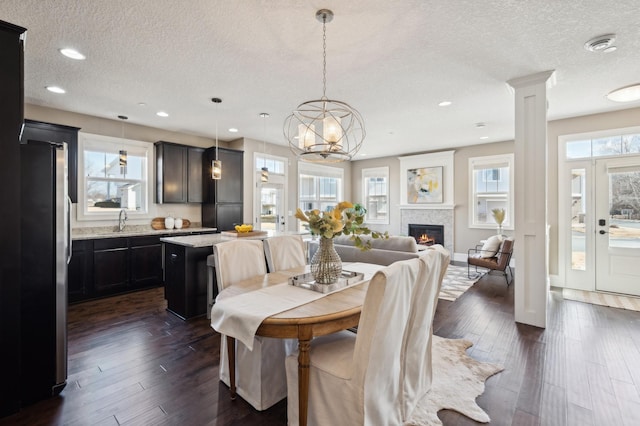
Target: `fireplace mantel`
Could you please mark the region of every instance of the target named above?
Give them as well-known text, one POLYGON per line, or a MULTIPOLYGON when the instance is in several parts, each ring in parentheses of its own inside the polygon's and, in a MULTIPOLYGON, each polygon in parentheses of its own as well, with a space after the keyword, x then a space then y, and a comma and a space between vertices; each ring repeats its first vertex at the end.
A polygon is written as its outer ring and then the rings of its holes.
POLYGON ((437 204, 427 205, 405 204, 401 204, 399 207, 400 210, 455 210, 455 205, 449 204, 437 204))

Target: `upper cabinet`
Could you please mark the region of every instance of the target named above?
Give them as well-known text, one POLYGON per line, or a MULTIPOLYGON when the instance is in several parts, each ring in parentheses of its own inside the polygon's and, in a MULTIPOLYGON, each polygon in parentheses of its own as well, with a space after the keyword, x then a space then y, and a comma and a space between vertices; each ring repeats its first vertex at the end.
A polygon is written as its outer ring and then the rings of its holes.
POLYGON ((203 158, 203 165, 204 191, 202 209, 202 226, 215 227, 220 231, 232 230, 235 224, 242 223, 243 219, 243 151, 220 148, 218 150, 218 158, 222 164, 222 178, 214 181, 211 177, 211 164, 215 157, 215 148, 208 148, 205 152, 203 158))
POLYGON ((22 142, 26 142, 30 140, 39 141, 63 143, 67 143, 68 153, 68 195, 73 203, 77 203, 78 151, 78 134, 79 128, 68 126, 25 119, 21 137, 22 142))
POLYGON ((243 158, 244 152, 225 148, 218 148, 218 158, 222 164, 222 177, 219 181, 211 179, 211 163, 215 158, 215 148, 207 148, 204 156, 203 173, 206 177, 204 183, 204 194, 203 199, 204 203, 243 203, 243 158))
POLYGON ((156 203, 199 203, 203 202, 202 173, 202 162, 204 149, 162 141, 155 142, 156 154, 156 203))

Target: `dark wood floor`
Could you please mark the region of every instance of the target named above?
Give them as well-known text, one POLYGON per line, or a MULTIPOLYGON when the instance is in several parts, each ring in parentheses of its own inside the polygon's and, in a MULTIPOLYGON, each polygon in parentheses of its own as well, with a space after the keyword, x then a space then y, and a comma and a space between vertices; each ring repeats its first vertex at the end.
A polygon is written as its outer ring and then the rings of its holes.
MULTIPOLYGON (((229 401, 227 388, 218 381, 219 337, 204 318, 184 322, 166 311, 162 288, 75 305, 69 308, 69 363, 68 384, 60 396, 36 404, 0 421, 3 425, 286 425, 286 405, 284 401, 264 412, 257 412, 241 399, 229 401)), ((485 393, 478 398, 479 405, 487 411, 494 425, 640 425, 640 313, 563 300, 559 292, 551 294, 549 326, 544 330, 515 323, 513 315, 513 286, 507 289, 501 276, 483 278, 455 302, 439 301, 433 332, 444 337, 469 339, 475 344, 468 352, 476 359, 504 364, 507 369, 487 380, 485 393)), ((456 412, 442 411, 438 414, 445 425, 473 425, 477 423, 456 412)))

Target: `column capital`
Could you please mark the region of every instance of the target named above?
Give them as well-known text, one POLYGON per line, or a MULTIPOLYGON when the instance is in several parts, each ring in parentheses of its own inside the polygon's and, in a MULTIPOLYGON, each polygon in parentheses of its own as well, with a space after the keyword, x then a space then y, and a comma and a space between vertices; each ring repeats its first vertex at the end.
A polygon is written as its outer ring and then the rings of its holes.
POLYGON ((508 80, 507 83, 515 89, 532 86, 538 84, 547 82, 548 88, 549 88, 555 85, 555 70, 549 70, 541 72, 508 80))

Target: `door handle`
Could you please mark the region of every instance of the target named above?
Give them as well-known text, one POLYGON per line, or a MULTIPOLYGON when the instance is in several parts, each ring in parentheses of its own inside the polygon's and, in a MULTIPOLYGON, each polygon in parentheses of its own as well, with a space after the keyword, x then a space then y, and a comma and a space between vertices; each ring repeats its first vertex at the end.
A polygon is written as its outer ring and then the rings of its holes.
POLYGON ((602 230, 601 231, 600 229, 599 234, 603 235, 607 233, 606 231, 602 230))

